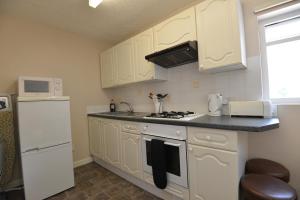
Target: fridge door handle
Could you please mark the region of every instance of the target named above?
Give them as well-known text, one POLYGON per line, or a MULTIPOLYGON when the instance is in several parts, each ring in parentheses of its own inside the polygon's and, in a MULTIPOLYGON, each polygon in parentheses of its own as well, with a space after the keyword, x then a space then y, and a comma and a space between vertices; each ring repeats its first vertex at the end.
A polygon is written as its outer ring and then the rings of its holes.
POLYGON ((71 142, 63 142, 65 143, 60 143, 55 145, 43 146, 36 147, 25 150, 23 153, 26 153, 34 151, 40 151, 45 149, 54 147, 67 144, 71 142))
POLYGON ((51 145, 39 146, 38 149, 41 150, 54 147, 67 144, 71 142, 61 142, 63 143, 54 144, 56 145, 51 145))
POLYGON ((36 148, 31 148, 24 151, 24 153, 26 153, 34 151, 39 151, 41 149, 38 147, 34 147, 36 148))

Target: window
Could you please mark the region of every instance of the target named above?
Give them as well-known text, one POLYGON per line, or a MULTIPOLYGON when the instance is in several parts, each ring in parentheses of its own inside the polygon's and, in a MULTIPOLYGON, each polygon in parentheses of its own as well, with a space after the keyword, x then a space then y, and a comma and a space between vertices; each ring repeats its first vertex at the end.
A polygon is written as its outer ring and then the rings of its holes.
POLYGON ((269 99, 275 103, 300 103, 300 11, 289 13, 289 14, 278 16, 261 21, 260 27, 262 58, 262 63, 264 98, 269 99))

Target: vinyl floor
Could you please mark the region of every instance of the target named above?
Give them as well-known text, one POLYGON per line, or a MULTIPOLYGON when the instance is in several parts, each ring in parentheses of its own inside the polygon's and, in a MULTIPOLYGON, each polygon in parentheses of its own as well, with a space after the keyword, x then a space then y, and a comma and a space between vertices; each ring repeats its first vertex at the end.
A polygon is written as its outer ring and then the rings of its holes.
MULTIPOLYGON (((49 198, 47 200, 160 200, 160 199, 138 187, 111 172, 100 166, 95 163, 92 163, 79 167, 75 169, 75 180, 76 186, 66 191, 49 198)), ((6 194, 6 200, 20 200, 24 199, 23 191, 17 191, 6 194)))

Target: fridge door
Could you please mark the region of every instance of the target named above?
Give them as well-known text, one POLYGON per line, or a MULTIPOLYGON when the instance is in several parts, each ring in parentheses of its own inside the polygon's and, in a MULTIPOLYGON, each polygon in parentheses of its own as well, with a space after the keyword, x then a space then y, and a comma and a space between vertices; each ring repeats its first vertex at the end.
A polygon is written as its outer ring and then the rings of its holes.
POLYGON ((70 142, 66 144, 40 150, 22 153, 22 168, 25 193, 26 200, 41 200, 61 192, 65 190, 74 186, 74 177, 72 157, 72 146, 70 142))
POLYGON ((48 100, 44 101, 30 101, 18 102, 18 107, 19 129, 21 152, 23 153, 31 150, 37 148, 44 148, 55 145, 62 144, 67 142, 71 142, 70 114, 70 108, 69 101, 55 101, 48 100))

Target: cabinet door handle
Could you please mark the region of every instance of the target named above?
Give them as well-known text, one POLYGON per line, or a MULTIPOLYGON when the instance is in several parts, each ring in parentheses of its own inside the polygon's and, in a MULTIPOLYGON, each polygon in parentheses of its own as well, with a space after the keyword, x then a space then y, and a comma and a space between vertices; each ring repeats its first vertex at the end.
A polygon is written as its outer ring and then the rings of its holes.
POLYGON ((193 151, 193 148, 191 147, 188 148, 189 151, 193 151))

